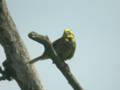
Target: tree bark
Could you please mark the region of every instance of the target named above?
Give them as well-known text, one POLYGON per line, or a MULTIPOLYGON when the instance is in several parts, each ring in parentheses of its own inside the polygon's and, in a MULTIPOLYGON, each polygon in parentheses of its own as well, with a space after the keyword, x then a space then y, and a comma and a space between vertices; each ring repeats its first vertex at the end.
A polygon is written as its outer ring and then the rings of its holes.
POLYGON ((26 65, 25 62, 29 60, 30 60, 30 58, 26 48, 18 32, 17 31, 16 27, 12 19, 9 14, 6 4, 5 0, 0 0, 0 43, 3 47, 6 55, 6 67, 5 67, 9 72, 10 76, 15 79, 21 89, 22 90, 46 90, 39 78, 39 77, 33 65, 26 65))

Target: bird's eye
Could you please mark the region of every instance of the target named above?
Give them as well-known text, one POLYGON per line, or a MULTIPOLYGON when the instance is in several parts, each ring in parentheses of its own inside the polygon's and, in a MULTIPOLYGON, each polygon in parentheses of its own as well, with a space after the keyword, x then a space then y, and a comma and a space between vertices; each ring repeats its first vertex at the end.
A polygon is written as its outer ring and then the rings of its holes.
POLYGON ((70 32, 65 32, 66 35, 70 34, 68 33, 70 32))

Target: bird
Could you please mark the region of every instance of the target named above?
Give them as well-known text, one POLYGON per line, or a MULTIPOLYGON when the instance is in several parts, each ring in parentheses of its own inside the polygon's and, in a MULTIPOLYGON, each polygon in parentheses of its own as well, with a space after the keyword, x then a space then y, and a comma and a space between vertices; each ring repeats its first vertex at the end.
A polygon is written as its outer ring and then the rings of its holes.
MULTIPOLYGON (((71 29, 65 29, 63 34, 60 38, 56 40, 52 43, 53 47, 55 50, 57 54, 60 58, 62 61, 70 60, 74 55, 76 47, 76 42, 75 37, 71 29)), ((44 52, 43 55, 39 56, 36 58, 35 58, 27 63, 32 64, 38 61, 39 60, 43 60, 51 58, 44 52)))

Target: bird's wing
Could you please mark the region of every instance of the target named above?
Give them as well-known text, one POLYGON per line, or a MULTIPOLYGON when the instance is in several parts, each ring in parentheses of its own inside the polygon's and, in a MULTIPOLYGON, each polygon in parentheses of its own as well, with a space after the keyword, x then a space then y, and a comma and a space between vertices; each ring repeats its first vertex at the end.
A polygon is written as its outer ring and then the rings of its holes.
POLYGON ((57 53, 59 54, 69 50, 70 49, 68 44, 66 42, 64 38, 61 38, 53 42, 53 46, 57 53))

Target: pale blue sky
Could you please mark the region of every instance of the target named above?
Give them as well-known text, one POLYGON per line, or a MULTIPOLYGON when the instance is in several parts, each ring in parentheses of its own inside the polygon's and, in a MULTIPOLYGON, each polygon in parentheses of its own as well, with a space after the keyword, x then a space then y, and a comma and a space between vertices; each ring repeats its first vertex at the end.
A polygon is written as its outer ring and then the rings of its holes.
MULTIPOLYGON (((48 35, 51 40, 53 41, 60 37, 62 35, 65 28, 71 28, 73 31, 76 37, 77 47, 76 52, 74 56, 71 61, 67 61, 67 62, 70 66, 71 70, 85 90, 120 90, 120 34, 120 1, 118 0, 7 0, 8 7, 11 15, 15 22, 21 36, 25 43, 31 57, 32 58, 33 58, 39 55, 44 51, 43 46, 39 44, 34 41, 30 40, 27 36, 29 32, 33 31, 46 35, 48 35)), ((34 64, 38 72, 40 77, 47 89, 48 90, 74 90, 68 84, 64 77, 56 67, 50 60, 39 62, 38 62, 34 64)), ((6 81, 1 81, 0 84, 0 90, 20 90, 15 81, 14 80, 10 82, 6 81)), ((0 64, 5 58, 5 57, 3 53, 3 50, 0 46, 0 54, 1 56, 0 60, 0 64)))

